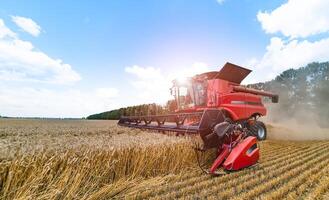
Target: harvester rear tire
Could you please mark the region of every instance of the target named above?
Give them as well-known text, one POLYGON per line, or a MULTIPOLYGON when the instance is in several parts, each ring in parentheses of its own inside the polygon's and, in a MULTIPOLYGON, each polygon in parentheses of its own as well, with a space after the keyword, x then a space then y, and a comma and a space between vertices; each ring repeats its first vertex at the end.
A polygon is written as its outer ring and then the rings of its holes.
POLYGON ((251 133, 251 135, 252 135, 256 136, 259 141, 264 140, 266 140, 267 135, 267 131, 266 127, 264 123, 260 121, 256 121, 254 125, 252 125, 249 129, 251 133))

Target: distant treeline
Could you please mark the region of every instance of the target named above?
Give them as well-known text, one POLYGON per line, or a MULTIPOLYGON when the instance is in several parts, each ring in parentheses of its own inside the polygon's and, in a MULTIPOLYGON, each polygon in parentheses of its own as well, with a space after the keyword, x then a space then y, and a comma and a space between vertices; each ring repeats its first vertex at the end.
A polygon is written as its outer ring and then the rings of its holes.
POLYGON ((314 62, 316 63, 311 63, 304 67, 297 69, 290 69, 283 72, 271 81, 249 85, 251 87, 275 92, 279 94, 279 104, 271 106, 271 118, 278 121, 294 119, 302 123, 309 123, 314 122, 323 127, 328 127, 329 115, 329 62, 324 62, 320 63, 314 62))
POLYGON ((105 119, 116 120, 120 118, 120 116, 133 116, 152 115, 156 115, 163 114, 172 113, 175 111, 176 107, 175 103, 173 100, 169 100, 165 106, 164 106, 153 103, 154 104, 145 104, 127 107, 109 111, 91 115, 86 118, 89 119, 105 119))
MULTIPOLYGON (((267 91, 272 91, 279 94, 279 103, 275 105, 268 105, 271 111, 271 118, 278 121, 283 120, 287 120, 293 118, 303 123, 308 122, 311 120, 322 126, 328 126, 329 116, 329 62, 325 62, 321 63, 311 63, 304 67, 297 69, 290 69, 283 72, 274 79, 270 81, 247 85, 250 87, 267 91)), ((175 102, 171 100, 164 106, 153 104, 147 104, 122 108, 89 116, 87 119, 118 119, 122 115, 126 116, 137 115, 147 115, 171 113, 175 110, 175 102)))

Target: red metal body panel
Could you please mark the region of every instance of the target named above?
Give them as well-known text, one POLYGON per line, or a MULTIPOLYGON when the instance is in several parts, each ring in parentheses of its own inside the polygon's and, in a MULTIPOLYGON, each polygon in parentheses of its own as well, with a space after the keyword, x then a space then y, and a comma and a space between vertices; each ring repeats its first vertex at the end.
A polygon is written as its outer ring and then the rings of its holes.
POLYGON ((221 153, 219 155, 213 163, 213 164, 210 169, 209 173, 214 174, 217 168, 222 164, 224 160, 228 155, 230 153, 229 148, 229 146, 227 145, 223 145, 222 150, 221 148, 221 153))
POLYGON ((266 109, 262 103, 261 96, 254 94, 242 92, 235 92, 234 89, 239 84, 237 84, 220 79, 210 79, 212 80, 207 80, 208 84, 207 85, 207 106, 197 106, 187 109, 185 109, 181 112, 192 112, 198 110, 202 110, 208 108, 213 108, 224 109, 229 113, 231 118, 235 121, 245 119, 247 119, 256 114, 258 115, 265 116, 266 114, 266 109))
POLYGON ((250 118, 252 115, 257 114, 262 115, 262 116, 266 115, 266 109, 262 103, 261 101, 261 97, 252 94, 236 92, 237 93, 231 93, 223 95, 222 95, 221 99, 221 103, 219 107, 227 108, 233 112, 236 116, 236 119, 233 114, 232 116, 233 116, 232 120, 238 120, 250 118))
POLYGON ((241 142, 236 146, 233 149, 223 164, 223 167, 227 170, 237 170, 253 165, 258 161, 259 157, 259 147, 253 148, 252 149, 253 145, 257 145, 257 141, 256 137, 250 136, 249 136, 241 142))
POLYGON ((236 83, 233 83, 226 80, 218 79, 211 79, 207 81, 207 98, 206 105, 202 106, 195 106, 181 110, 177 110, 177 113, 182 112, 186 113, 205 110, 203 109, 214 108, 223 109, 227 111, 232 119, 235 121, 240 120, 247 119, 256 114, 258 115, 265 116, 266 114, 266 109, 262 103, 261 96, 255 94, 243 92, 236 92, 233 88, 240 86, 236 83))

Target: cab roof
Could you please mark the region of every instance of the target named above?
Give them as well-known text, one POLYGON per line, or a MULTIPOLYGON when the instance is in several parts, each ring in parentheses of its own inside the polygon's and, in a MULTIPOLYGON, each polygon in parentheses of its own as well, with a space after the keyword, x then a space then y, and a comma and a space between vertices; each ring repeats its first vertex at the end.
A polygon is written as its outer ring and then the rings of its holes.
POLYGON ((227 62, 221 69, 220 71, 213 71, 200 74, 197 75, 192 78, 196 79, 207 80, 215 79, 219 79, 226 80, 233 83, 240 84, 249 74, 252 70, 246 68, 227 62))

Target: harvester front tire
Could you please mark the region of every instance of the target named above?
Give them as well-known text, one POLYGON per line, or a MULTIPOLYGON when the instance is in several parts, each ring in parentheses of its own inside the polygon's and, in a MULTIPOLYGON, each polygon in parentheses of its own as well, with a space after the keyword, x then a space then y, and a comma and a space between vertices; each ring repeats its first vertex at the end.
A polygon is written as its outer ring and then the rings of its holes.
POLYGON ((260 121, 256 121, 255 124, 250 127, 251 135, 252 135, 256 136, 259 141, 264 140, 266 140, 267 135, 267 131, 266 127, 264 123, 260 121))

